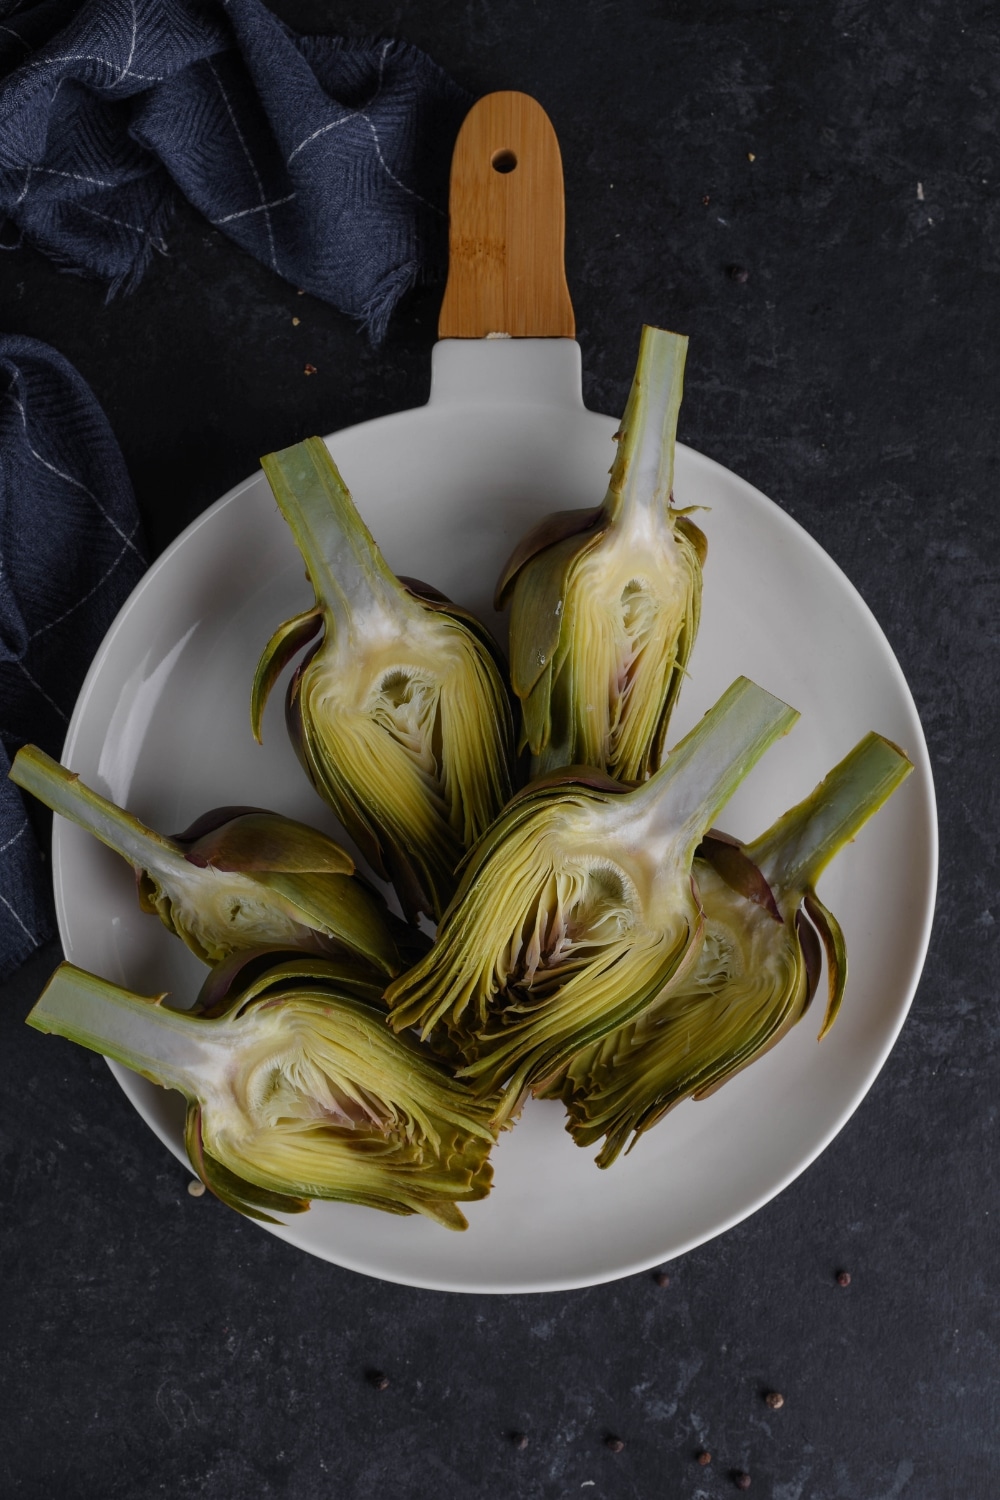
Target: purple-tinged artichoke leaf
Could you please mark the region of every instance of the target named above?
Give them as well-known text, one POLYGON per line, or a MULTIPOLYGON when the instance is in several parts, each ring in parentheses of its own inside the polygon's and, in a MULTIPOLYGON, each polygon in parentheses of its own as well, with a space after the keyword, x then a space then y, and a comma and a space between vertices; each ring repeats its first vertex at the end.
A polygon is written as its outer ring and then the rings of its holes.
POLYGON ((424 581, 405 575, 397 575, 399 581, 411 595, 432 606, 450 610, 455 607, 449 597, 433 586, 424 581))
POLYGON ((354 862, 350 855, 329 837, 298 821, 265 810, 248 810, 239 814, 196 837, 185 852, 189 862, 201 868, 209 867, 222 872, 353 873, 354 862))
POLYGON ((315 606, 285 622, 277 629, 265 648, 257 666, 251 693, 251 725, 254 737, 258 743, 262 743, 262 720, 266 704, 277 678, 302 647, 306 645, 323 626, 322 610, 315 606))
POLYGON ((283 946, 268 945, 240 950, 211 968, 191 1008, 191 1014, 214 1018, 225 1015, 239 1002, 243 985, 249 983, 281 958, 292 958, 297 951, 283 946))
POLYGON ((215 808, 206 812, 196 819, 182 832, 172 836, 176 843, 189 845, 220 828, 233 819, 247 814, 264 812, 267 810, 252 806, 233 805, 215 808))
POLYGON ((705 840, 711 839, 723 843, 728 844, 741 849, 744 847, 740 840, 717 828, 713 827, 707 830, 704 836, 705 840))
POLYGON ((291 873, 270 872, 258 876, 260 883, 284 898, 301 916, 306 925, 325 934, 333 944, 363 957, 389 978, 400 972, 403 966, 387 922, 385 901, 349 875, 336 873, 291 873))
POLYGON ((523 567, 541 552, 570 538, 599 527, 603 514, 603 505, 593 508, 552 512, 521 538, 502 571, 496 588, 494 605, 498 612, 505 606, 512 586, 523 567))
POLYGON ((822 954, 820 941, 815 929, 800 906, 795 915, 795 926, 805 968, 807 984, 806 997, 803 1007, 803 1012, 811 1003, 817 990, 822 970, 822 954))
POLYGON ((698 847, 696 856, 712 866, 724 882, 738 894, 762 908, 779 924, 783 919, 772 890, 759 868, 748 856, 742 846, 726 838, 718 839, 706 834, 698 847))
POLYGON ((805 894, 803 905, 822 938, 826 952, 828 973, 828 1003, 818 1040, 822 1040, 832 1027, 840 1008, 846 988, 848 973, 846 944, 842 928, 833 914, 820 900, 813 889, 805 894))
POLYGON ((300 991, 310 987, 334 989, 341 997, 347 996, 383 1016, 385 1011, 382 1001, 384 985, 374 983, 369 970, 345 960, 312 956, 300 953, 278 954, 254 976, 241 976, 238 996, 230 995, 232 1003, 228 1014, 235 1016, 242 1014, 251 1003, 276 1000, 292 991, 300 991))

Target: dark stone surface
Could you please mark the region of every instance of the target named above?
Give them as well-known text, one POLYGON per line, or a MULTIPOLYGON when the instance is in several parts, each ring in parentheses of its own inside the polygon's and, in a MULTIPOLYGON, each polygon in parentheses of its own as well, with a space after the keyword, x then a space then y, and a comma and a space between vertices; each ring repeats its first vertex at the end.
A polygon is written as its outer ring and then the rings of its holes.
MULTIPOLYGON (((998 1493, 1000 1395, 997 937, 998 359, 1000 328, 997 76, 1000 28, 995 7, 973 3, 653 3, 377 0, 331 8, 320 0, 287 0, 273 7, 300 29, 382 32, 420 43, 472 90, 516 87, 537 95, 556 123, 566 162, 569 270, 591 406, 621 410, 641 320, 668 321, 693 338, 681 437, 747 477, 796 516, 846 570, 884 627, 918 699, 936 769, 943 841, 939 910, 927 969, 910 1018, 879 1080, 852 1121, 809 1171, 752 1220, 673 1264, 668 1288, 645 1275, 583 1293, 502 1299, 451 1297, 383 1285, 306 1258, 209 1200, 188 1197, 186 1174, 141 1124, 99 1059, 28 1031, 21 1022, 58 954, 40 953, 2 994, 0 1493, 30 1500, 206 1496, 213 1500, 476 1500, 725 1496, 740 1469, 772 1500, 987 1500, 998 1493)), ((259 451, 425 400, 439 290, 413 295, 376 353, 336 313, 278 280, 183 211, 137 295, 105 305, 100 287, 60 274, 27 249, 2 257, 0 325, 53 342, 90 381, 119 435, 155 550, 257 463, 259 451)))

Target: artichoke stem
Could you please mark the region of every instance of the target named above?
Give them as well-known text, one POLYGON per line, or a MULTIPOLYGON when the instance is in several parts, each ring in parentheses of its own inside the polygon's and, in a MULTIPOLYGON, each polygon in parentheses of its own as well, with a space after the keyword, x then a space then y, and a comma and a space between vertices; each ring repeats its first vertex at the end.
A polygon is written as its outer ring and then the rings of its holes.
POLYGON ((913 769, 911 762, 899 748, 878 734, 868 733, 805 799, 787 812, 745 851, 772 885, 788 892, 811 890, 830 861, 884 803, 913 769))
POLYGON ((9 774, 11 779, 55 812, 78 824, 138 868, 157 872, 189 870, 183 851, 177 844, 143 825, 137 818, 83 784, 76 773, 69 771, 34 745, 26 745, 17 753, 9 774))
POLYGON ((304 559, 317 599, 337 630, 364 639, 371 634, 372 615, 398 619, 407 597, 387 565, 357 510, 323 439, 315 437, 262 458, 262 468, 304 559))
POLYGON ((709 712, 671 752, 666 762, 649 781, 632 792, 634 834, 656 863, 678 859, 688 864, 705 830, 766 750, 796 723, 798 712, 743 676, 735 680, 709 712))
POLYGON ((649 326, 643 326, 636 370, 620 429, 620 439, 610 479, 607 509, 614 518, 638 509, 651 510, 663 515, 669 505, 673 486, 674 452, 688 341, 687 337, 649 326))
POLYGON ((199 1075, 212 1076, 220 1071, 220 1044, 215 1033, 223 1023, 203 1021, 195 1028, 188 1017, 163 1007, 159 997, 141 998, 65 962, 58 967, 26 1021, 40 1031, 57 1034, 116 1061, 160 1085, 178 1090, 190 1100, 195 1097, 191 1081, 199 1075))

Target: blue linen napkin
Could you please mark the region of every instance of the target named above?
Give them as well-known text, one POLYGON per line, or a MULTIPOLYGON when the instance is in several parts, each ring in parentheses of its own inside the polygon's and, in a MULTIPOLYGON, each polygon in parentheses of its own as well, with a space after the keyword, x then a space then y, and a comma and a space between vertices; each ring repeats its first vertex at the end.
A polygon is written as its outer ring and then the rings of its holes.
POLYGON ((135 500, 118 444, 96 399, 76 370, 58 352, 31 338, 0 336, 0 980, 12 971, 53 933, 49 877, 18 789, 6 778, 12 756, 28 740, 58 757, 76 697, 91 660, 118 609, 146 567, 145 551, 135 500))
POLYGON ((277 273, 362 322, 377 343, 402 293, 445 266, 447 179, 454 138, 471 101, 423 52, 400 42, 298 36, 256 0, 41 0, 11 9, 0 0, 0 214, 12 223, 4 249, 21 236, 65 267, 105 278, 113 291, 135 287, 155 250, 166 253, 165 233, 177 189, 216 226, 277 273))

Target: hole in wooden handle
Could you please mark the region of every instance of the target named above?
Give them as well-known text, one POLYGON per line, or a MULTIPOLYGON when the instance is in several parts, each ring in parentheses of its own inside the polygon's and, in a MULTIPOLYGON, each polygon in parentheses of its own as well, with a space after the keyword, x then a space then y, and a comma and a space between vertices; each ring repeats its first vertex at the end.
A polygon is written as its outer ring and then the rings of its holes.
POLYGON ((518 164, 516 154, 511 150, 506 148, 495 151, 491 158, 491 164, 495 172, 507 174, 515 170, 518 164))

